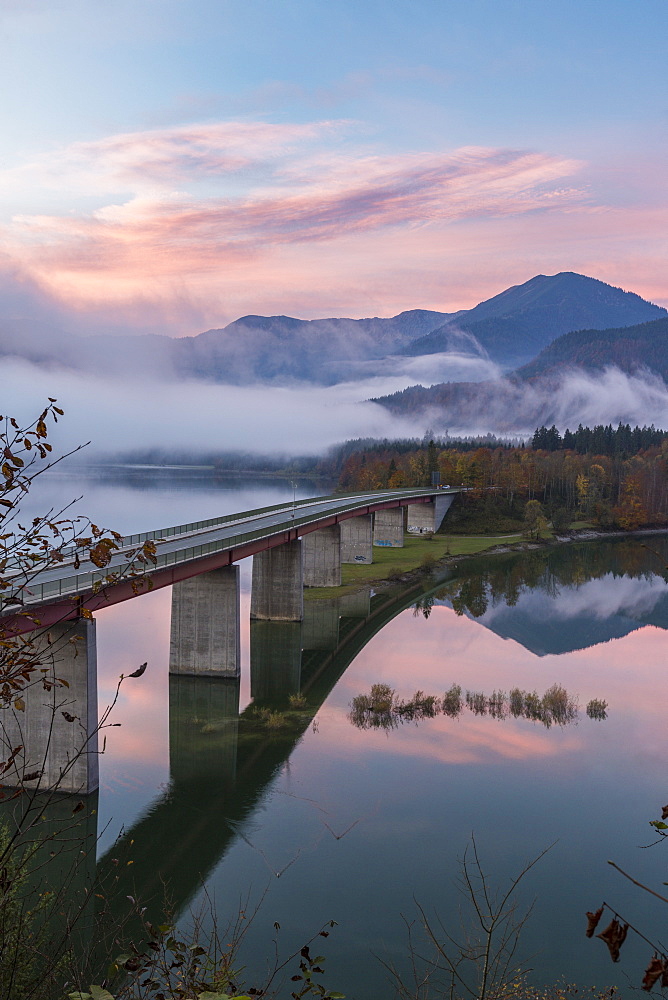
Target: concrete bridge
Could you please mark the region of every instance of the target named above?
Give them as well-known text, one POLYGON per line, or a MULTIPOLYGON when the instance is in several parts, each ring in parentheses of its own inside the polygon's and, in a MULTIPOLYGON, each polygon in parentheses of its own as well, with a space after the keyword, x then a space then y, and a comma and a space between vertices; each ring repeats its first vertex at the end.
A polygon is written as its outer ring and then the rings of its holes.
MULTIPOLYGON (((89 564, 74 572, 74 557, 39 576, 24 593, 25 607, 50 635, 44 656, 56 676, 67 683, 46 694, 35 688, 27 700, 27 710, 4 722, 2 737, 9 748, 21 744, 25 749, 15 758, 14 771, 3 776, 4 783, 88 793, 98 786, 97 705, 97 670, 94 619, 81 617, 81 608, 96 611, 147 592, 128 579, 112 586, 103 584, 108 573, 122 570, 139 546, 149 539, 156 543, 157 561, 149 573, 153 589, 172 585, 170 675, 237 679, 240 671, 240 597, 238 560, 253 555, 251 609, 256 645, 265 646, 264 655, 271 661, 274 641, 263 642, 261 623, 282 622, 294 636, 295 656, 303 647, 294 626, 304 619, 303 587, 339 587, 342 563, 372 563, 374 546, 402 547, 405 530, 416 535, 437 531, 458 490, 432 488, 375 491, 310 499, 125 537, 110 566, 99 572, 89 564), (38 770, 39 776, 27 782, 22 776, 38 770)), ((25 618, 12 620, 16 632, 35 628, 25 618)))

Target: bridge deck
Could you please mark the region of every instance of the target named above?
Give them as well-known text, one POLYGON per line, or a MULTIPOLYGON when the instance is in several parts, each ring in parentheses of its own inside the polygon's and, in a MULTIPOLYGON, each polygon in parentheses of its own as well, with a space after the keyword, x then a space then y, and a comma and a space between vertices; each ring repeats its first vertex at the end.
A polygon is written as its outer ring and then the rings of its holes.
POLYGON ((80 571, 73 572, 74 550, 68 553, 64 562, 39 574, 23 592, 26 611, 37 613, 43 625, 75 616, 82 603, 92 611, 136 596, 136 583, 128 579, 112 586, 104 585, 109 573, 122 572, 146 540, 156 541, 157 563, 149 571, 152 588, 166 586, 225 565, 296 538, 330 524, 381 509, 428 502, 436 497, 460 491, 451 488, 436 489, 432 488, 381 490, 308 499, 224 516, 124 537, 119 550, 104 570, 94 569, 90 562, 82 564, 80 571))

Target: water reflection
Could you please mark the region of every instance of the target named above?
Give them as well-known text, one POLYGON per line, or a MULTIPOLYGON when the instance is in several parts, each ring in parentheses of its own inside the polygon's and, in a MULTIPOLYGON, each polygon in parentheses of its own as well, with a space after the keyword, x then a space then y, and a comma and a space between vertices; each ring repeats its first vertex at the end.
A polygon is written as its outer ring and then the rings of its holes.
POLYGON ((664 574, 665 561, 668 557, 668 541, 662 536, 652 540, 653 553, 634 540, 617 539, 592 543, 582 543, 530 552, 521 558, 512 555, 473 560, 463 564, 443 586, 422 597, 415 607, 416 613, 428 616, 435 605, 442 604, 452 607, 456 614, 471 617, 503 638, 515 640, 539 656, 570 652, 621 637, 647 625, 668 629, 668 586, 664 574))
MULTIPOLYGON (((523 718, 532 722, 539 722, 548 729, 553 725, 563 727, 577 722, 579 717, 578 699, 559 684, 554 684, 540 697, 536 691, 525 691, 515 687, 508 693, 497 689, 489 696, 483 692, 466 690, 463 695, 461 686, 453 684, 443 697, 428 695, 419 690, 409 699, 403 699, 388 684, 373 684, 369 694, 359 694, 351 701, 350 722, 360 730, 377 729, 392 730, 407 722, 416 723, 442 714, 457 720, 466 708, 476 716, 488 716, 492 719, 499 720, 523 718)), ((607 718, 607 702, 601 699, 592 699, 586 706, 587 717, 601 721, 607 718)))
MULTIPOLYGON (((432 581, 324 601, 306 600, 304 623, 253 622, 250 627, 250 680, 252 704, 240 711, 240 679, 182 676, 169 678, 169 783, 98 862, 95 874, 116 919, 130 916, 129 894, 143 903, 151 920, 160 921, 166 889, 176 914, 183 913, 205 883, 216 887, 231 906, 265 864, 262 856, 285 852, 272 866, 273 877, 303 848, 303 855, 280 880, 273 920, 287 914, 314 927, 332 915, 344 925, 339 962, 365 985, 358 995, 382 996, 368 952, 402 947, 390 920, 414 894, 429 899, 437 871, 442 882, 451 854, 475 825, 491 824, 500 873, 561 835, 572 852, 567 875, 557 869, 544 878, 549 907, 567 879, 570 896, 546 911, 551 921, 571 912, 581 883, 591 878, 605 808, 614 809, 628 835, 628 798, 636 794, 640 760, 644 781, 654 780, 664 764, 652 710, 660 716, 664 690, 654 666, 661 647, 637 653, 631 678, 620 655, 594 660, 594 645, 638 630, 645 624, 668 627, 667 586, 653 558, 635 543, 612 542, 467 561, 432 581), (349 726, 350 703, 360 690, 385 697, 388 725, 378 724, 379 708, 360 710, 361 733, 349 726), (606 727, 585 723, 576 731, 576 692, 583 692, 588 719, 606 719, 608 700, 613 706, 606 727), (322 842, 319 809, 337 829, 355 828, 348 838, 322 842), (562 687, 543 675, 537 658, 556 653, 562 687), (577 811, 597 820, 590 846, 577 811), (374 919, 383 928, 375 938, 367 931, 374 919), (497 636, 514 639, 524 647, 499 642, 497 636), (583 650, 576 661, 564 655, 570 650, 583 650)), ((148 674, 137 682, 137 698, 146 697, 157 678, 148 674)), ((91 867, 91 831, 87 828, 78 841, 91 867)), ((574 949, 575 931, 564 930, 564 947, 574 949)), ((105 942, 99 939, 99 961, 106 959, 105 942)))

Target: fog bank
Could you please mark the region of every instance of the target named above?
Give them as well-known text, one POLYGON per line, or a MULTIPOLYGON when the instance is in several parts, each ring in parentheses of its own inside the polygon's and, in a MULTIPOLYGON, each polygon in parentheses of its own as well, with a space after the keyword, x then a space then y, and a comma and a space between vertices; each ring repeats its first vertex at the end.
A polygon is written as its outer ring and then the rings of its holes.
POLYGON ((89 440, 93 443, 86 453, 88 458, 152 448, 190 452, 195 456, 204 452, 235 450, 292 456, 319 453, 341 440, 353 437, 404 437, 424 434, 424 421, 397 417, 378 404, 362 401, 367 394, 365 383, 351 383, 330 387, 225 386, 202 382, 132 381, 81 376, 68 372, 47 371, 25 362, 7 360, 0 362, 3 411, 25 422, 39 413, 47 397, 56 397, 65 412, 53 434, 54 446, 63 451, 89 440))

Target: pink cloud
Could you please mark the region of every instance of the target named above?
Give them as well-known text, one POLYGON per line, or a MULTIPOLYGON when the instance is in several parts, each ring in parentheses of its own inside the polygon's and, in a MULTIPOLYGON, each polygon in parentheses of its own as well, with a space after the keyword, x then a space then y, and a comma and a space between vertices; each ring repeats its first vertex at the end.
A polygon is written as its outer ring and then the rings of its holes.
MULTIPOLYGON (((137 195, 122 203, 105 205, 90 213, 16 215, 6 230, 8 247, 25 269, 53 288, 64 286, 68 295, 92 302, 112 279, 121 298, 149 281, 178 277, 187 282, 259 259, 266 262, 272 248, 335 240, 391 228, 446 224, 455 220, 509 216, 577 204, 583 199, 580 190, 560 187, 561 179, 578 168, 575 162, 542 154, 469 148, 453 154, 327 160, 325 155, 276 168, 271 185, 226 197, 158 196, 137 195)), ((120 136, 108 141, 110 163, 120 170, 142 172, 153 178, 163 173, 171 177, 191 168, 209 173, 230 165, 229 155, 223 164, 217 148, 211 152, 211 132, 200 143, 196 132, 177 135, 120 136)), ((105 143, 96 143, 93 158, 103 155, 105 143)), ((265 151, 266 135, 255 137, 265 151)), ((244 136, 246 153, 252 143, 244 136)))
POLYGON ((300 124, 283 124, 235 121, 231 122, 198 124, 130 133, 120 133, 89 142, 77 142, 22 165, 1 172, 3 189, 18 192, 29 184, 40 188, 98 195, 112 191, 149 189, 166 186, 169 191, 180 182, 223 177, 245 169, 262 167, 266 163, 273 163, 311 142, 323 139, 344 127, 345 123, 319 122, 300 124))
POLYGON ((587 186, 569 181, 584 168, 577 160, 545 153, 472 147, 449 152, 379 155, 359 146, 359 126, 344 122, 277 124, 242 121, 193 125, 117 135, 72 146, 0 175, 10 197, 30 190, 29 204, 49 206, 16 214, 1 227, 9 265, 95 325, 99 318, 174 333, 195 333, 249 312, 285 312, 299 316, 392 314, 416 306, 445 310, 464 308, 538 273, 579 270, 659 300, 666 296, 662 249, 666 210, 636 203, 610 209, 591 194, 593 174, 589 169, 587 186), (56 212, 44 192, 58 190, 64 206, 56 212))

